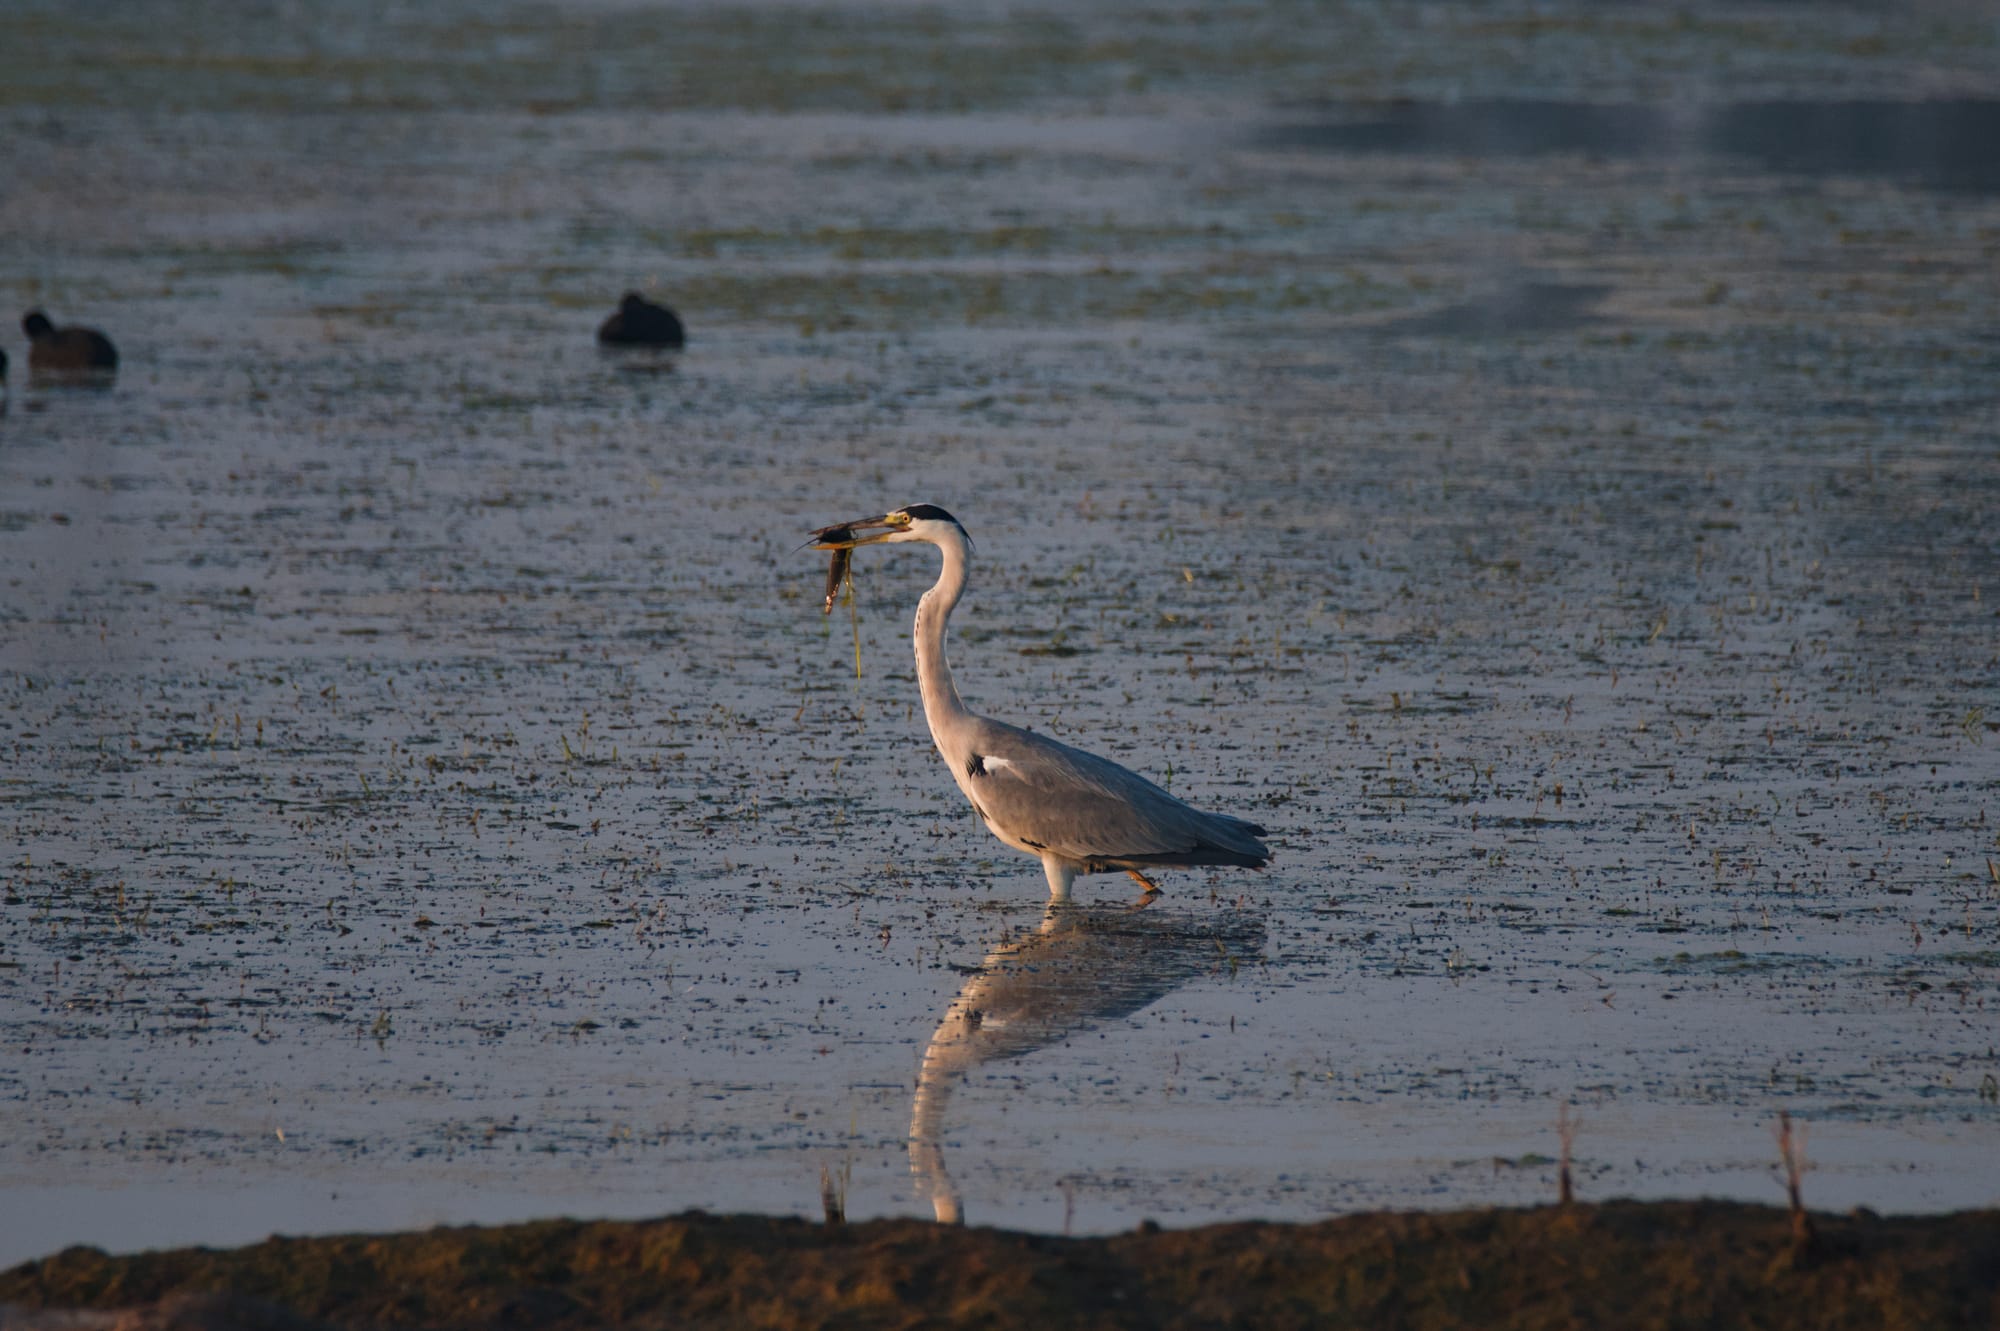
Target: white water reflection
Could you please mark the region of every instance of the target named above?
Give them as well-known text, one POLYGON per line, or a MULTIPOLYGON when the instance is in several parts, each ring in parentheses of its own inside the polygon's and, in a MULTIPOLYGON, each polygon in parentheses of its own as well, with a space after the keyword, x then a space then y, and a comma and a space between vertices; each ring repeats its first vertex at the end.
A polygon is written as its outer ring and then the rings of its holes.
POLYGON ((1074 1035, 1137 1013, 1175 989, 1206 976, 1230 977, 1262 952, 1266 925, 1261 911, 1223 909, 1209 914, 1051 904, 1039 927, 995 946, 954 998, 925 1051, 911 1114, 910 1165, 941 1223, 964 1223, 961 1191, 950 1176, 945 1159, 946 1117, 954 1091, 972 1069, 997 1061, 1024 1057, 1074 1035))

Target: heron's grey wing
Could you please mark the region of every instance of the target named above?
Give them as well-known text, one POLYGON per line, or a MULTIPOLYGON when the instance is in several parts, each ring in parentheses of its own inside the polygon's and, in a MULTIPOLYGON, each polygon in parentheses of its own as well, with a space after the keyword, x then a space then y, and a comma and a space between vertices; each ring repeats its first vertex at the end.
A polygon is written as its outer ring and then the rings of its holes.
POLYGON ((1081 864, 1096 861, 1264 863, 1269 851, 1256 837, 1263 829, 1241 819, 1198 811, 1141 776, 1103 758, 1003 723, 982 719, 974 734, 973 796, 985 817, 998 829, 1026 843, 1081 864))

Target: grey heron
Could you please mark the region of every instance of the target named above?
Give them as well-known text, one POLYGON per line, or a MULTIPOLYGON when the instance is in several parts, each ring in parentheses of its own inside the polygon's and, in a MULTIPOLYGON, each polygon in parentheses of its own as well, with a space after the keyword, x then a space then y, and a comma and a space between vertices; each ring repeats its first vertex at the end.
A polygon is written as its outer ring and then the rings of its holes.
POLYGON ((884 515, 823 528, 813 533, 813 548, 841 552, 876 543, 930 543, 942 552, 941 576, 919 601, 912 635, 921 697, 935 744, 955 781, 987 828, 1000 840, 1041 860, 1053 901, 1066 902, 1077 875, 1123 871, 1142 885, 1149 899, 1160 891, 1146 871, 1172 867, 1219 866, 1263 867, 1270 857, 1261 826, 1240 818, 1197 810, 1150 781, 1118 764, 1035 733, 971 712, 960 698, 944 653, 948 620, 967 587, 971 542, 962 525, 942 507, 917 503, 884 515))

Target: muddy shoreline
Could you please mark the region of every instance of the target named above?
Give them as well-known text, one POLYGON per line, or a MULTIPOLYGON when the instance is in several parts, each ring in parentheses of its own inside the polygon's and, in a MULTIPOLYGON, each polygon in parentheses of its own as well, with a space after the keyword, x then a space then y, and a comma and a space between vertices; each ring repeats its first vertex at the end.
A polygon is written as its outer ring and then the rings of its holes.
POLYGON ((2000 1210, 1918 1217, 1820 1216, 1812 1248, 1797 1247, 1784 1209, 1715 1202, 1614 1204, 1357 1215, 1307 1224, 1242 1223, 1078 1239, 897 1220, 831 1226, 794 1219, 690 1214, 643 1222, 549 1222, 388 1235, 277 1239, 235 1250, 191 1249, 117 1257, 78 1247, 0 1274, 0 1325, 15 1330, 109 1326, 507 1328, 524 1331, 630 1327, 1304 1327, 1351 1324, 1385 1328, 1749 1325, 1763 1327, 1988 1326, 2000 1302, 2000 1210), (123 1310, 120 1321, 56 1315, 59 1309, 123 1310))

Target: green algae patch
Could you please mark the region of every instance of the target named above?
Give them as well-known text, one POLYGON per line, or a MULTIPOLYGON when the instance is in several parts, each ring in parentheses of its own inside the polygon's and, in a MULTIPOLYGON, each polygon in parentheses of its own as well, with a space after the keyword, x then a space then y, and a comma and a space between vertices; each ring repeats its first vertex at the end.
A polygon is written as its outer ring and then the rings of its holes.
POLYGON ((1338 1325, 1404 1328, 1724 1325, 1814 1329, 1988 1324, 2000 1302, 2000 1210, 1925 1217, 1817 1217, 1811 1249, 1797 1247, 1786 1210, 1726 1203, 1672 1202, 1510 1210, 1365 1214, 1309 1224, 1240 1223, 1169 1232, 1150 1225, 1110 1238, 1067 1238, 897 1220, 828 1227, 793 1219, 688 1215, 643 1222, 554 1221, 390 1235, 271 1240, 235 1250, 190 1249, 117 1257, 78 1247, 0 1274, 0 1304, 32 1326, 33 1310, 186 1307, 190 1295, 221 1294, 278 1306, 302 1318, 340 1327, 913 1327, 1304 1327, 1338 1325))

